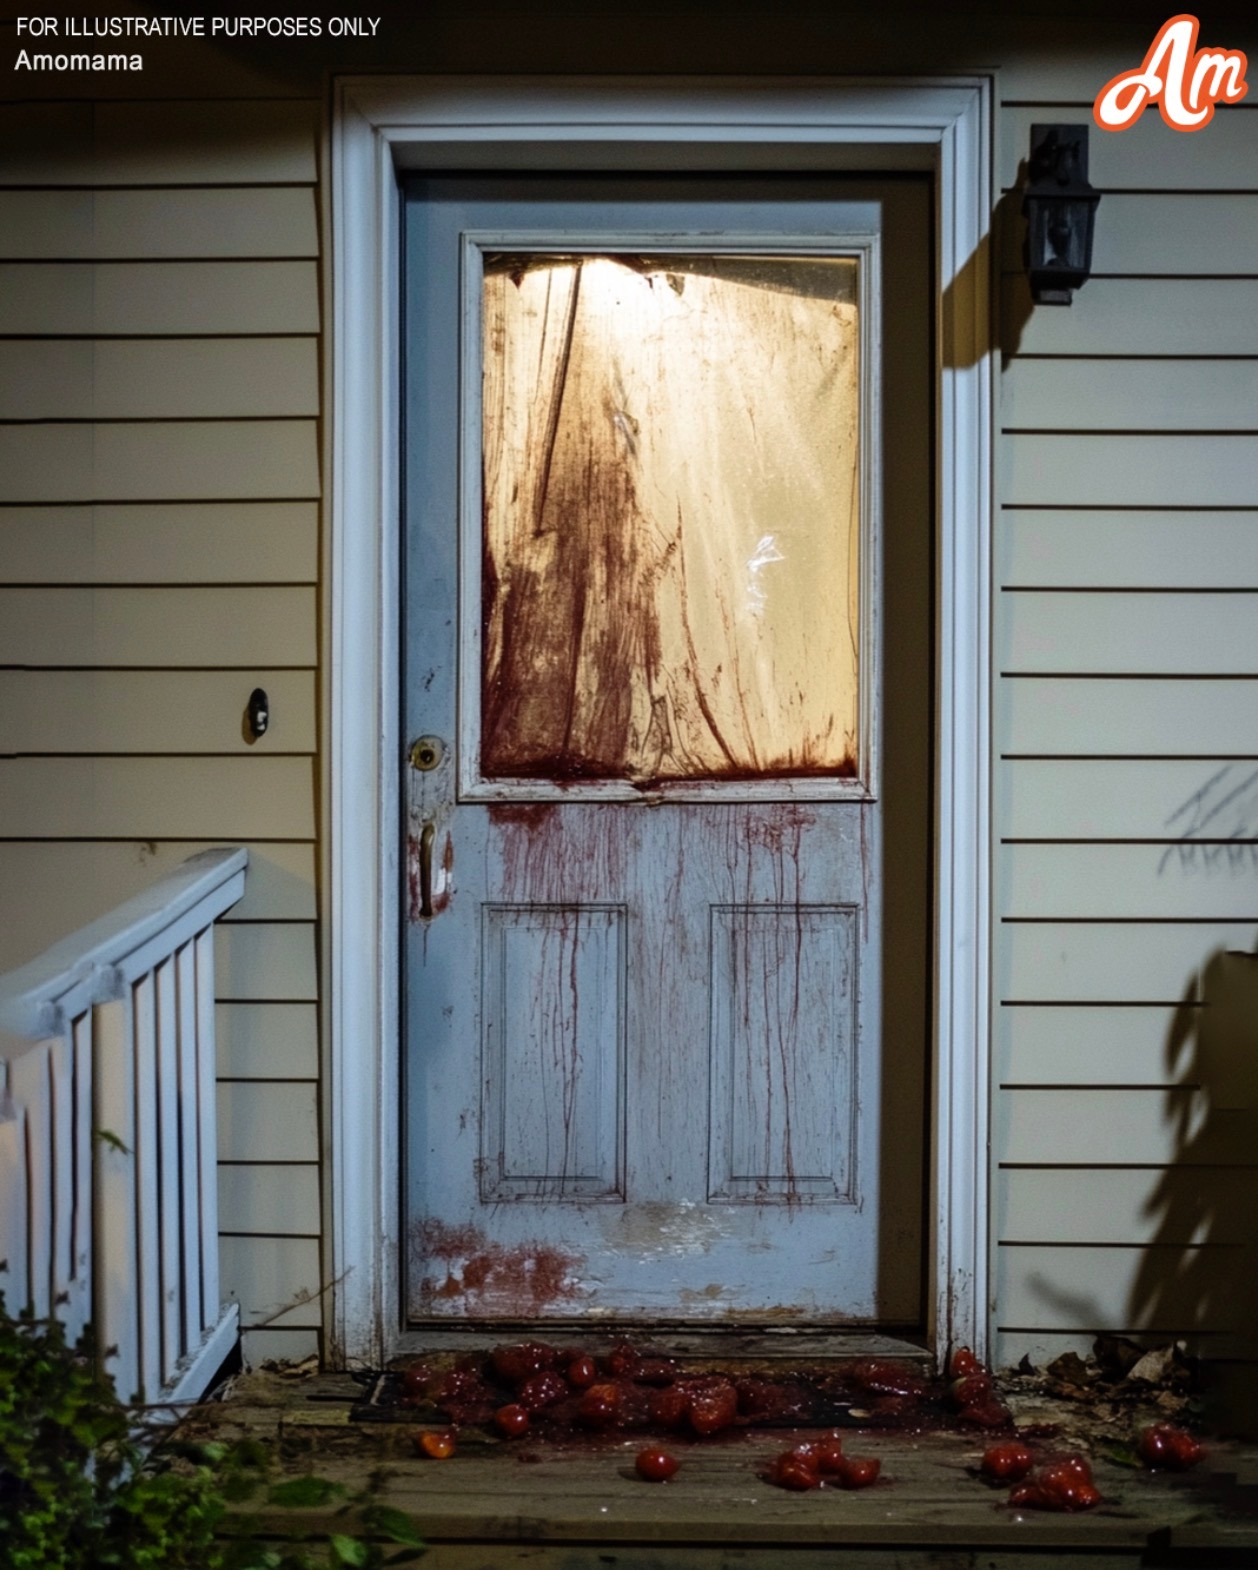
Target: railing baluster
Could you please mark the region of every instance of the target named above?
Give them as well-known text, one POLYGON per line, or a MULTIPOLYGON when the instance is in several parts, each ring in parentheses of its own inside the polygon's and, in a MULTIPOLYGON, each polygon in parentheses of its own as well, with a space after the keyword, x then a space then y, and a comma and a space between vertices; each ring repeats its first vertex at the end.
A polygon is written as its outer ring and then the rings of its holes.
POLYGON ((199 1136, 199 1220, 201 1243, 202 1324, 212 1324, 219 1310, 217 1155, 216 1065, 214 1061, 214 1037, 215 980, 213 930, 212 926, 198 934, 195 940, 196 964, 196 1047, 198 1076, 199 1136))
POLYGON ((74 1019, 71 1027, 72 1125, 70 1140, 73 1173, 72 1268, 65 1322, 68 1339, 74 1344, 92 1319, 92 1205, 93 1183, 92 1156, 92 1119, 94 1072, 93 1011, 89 1008, 74 1019))
POLYGON ((71 1032, 66 1030, 48 1043, 51 1128, 52 1191, 51 1196, 51 1279, 52 1303, 59 1311, 68 1301, 70 1283, 73 1276, 74 1165, 73 1148, 73 1041, 71 1032))
POLYGON ((180 1239, 181 1209, 179 1170, 177 995, 176 961, 171 957, 155 967, 156 1007, 156 1098, 160 1169, 158 1181, 159 1212, 161 1353, 161 1385, 168 1383, 183 1352, 180 1239))
POLYGON ((181 1291, 185 1346, 194 1346, 201 1332, 202 1310, 199 1222, 199 1092, 196 1047, 196 967, 194 942, 188 941, 177 951, 178 993, 179 1108, 181 1239, 181 1291))
POLYGON ((93 1214, 95 1239, 94 1310, 99 1347, 106 1371, 112 1375, 120 1400, 135 1400, 140 1384, 137 1277, 138 1272, 135 1161, 135 1098, 131 1019, 132 1005, 129 997, 97 1006, 95 1023, 94 1194, 93 1214))
POLYGON ((28 1177, 26 1159, 26 1111, 11 1095, 11 1064, 3 1064, 3 1092, 0 1096, 0 1190, 9 1198, 0 1216, 0 1259, 4 1264, 0 1285, 9 1313, 17 1315, 29 1302, 29 1270, 28 1255, 29 1219, 28 1177))
POLYGON ((10 1064, 10 1081, 14 1098, 24 1106, 26 1112, 25 1143, 29 1239, 27 1250, 27 1299, 36 1317, 45 1318, 51 1313, 53 1264, 53 1141, 52 1090, 48 1042, 44 1040, 10 1064))
POLYGON ((141 1400, 154 1401, 162 1385, 161 1360, 160 1177, 157 1113, 156 1004, 154 973, 148 970, 134 981, 132 990, 133 1052, 135 1083, 135 1159, 138 1275, 137 1280, 141 1400))

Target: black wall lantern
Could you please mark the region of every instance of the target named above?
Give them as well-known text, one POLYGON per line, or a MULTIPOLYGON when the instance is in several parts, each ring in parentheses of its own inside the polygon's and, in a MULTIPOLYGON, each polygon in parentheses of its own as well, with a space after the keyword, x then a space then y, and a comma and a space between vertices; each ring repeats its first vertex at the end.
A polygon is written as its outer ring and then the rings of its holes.
POLYGON ((1088 181, 1088 128, 1086 124, 1032 124, 1027 184, 1021 209, 1027 220, 1026 263, 1033 299, 1040 304, 1070 304, 1073 289, 1080 287, 1090 277, 1095 214, 1101 195, 1088 181))

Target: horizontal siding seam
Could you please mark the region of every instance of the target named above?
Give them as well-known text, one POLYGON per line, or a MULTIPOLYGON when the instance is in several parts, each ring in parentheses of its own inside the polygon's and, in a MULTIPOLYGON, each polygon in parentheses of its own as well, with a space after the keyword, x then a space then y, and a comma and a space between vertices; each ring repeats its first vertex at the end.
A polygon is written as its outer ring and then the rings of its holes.
MULTIPOLYGON (((12 835, 0 834, 0 844, 108 844, 134 845, 149 838, 160 844, 200 844, 215 836, 162 834, 154 836, 132 834, 116 835, 95 834, 83 835, 58 834, 12 835)), ((311 835, 288 837, 268 834, 264 836, 239 836, 243 840, 250 839, 270 845, 291 845, 314 846, 318 844, 318 839, 311 835)), ((216 1002, 237 1001, 264 1001, 268 1003, 285 1000, 227 1000, 219 998, 216 1002)), ((218 836, 218 843, 232 843, 232 836, 218 836)), ((310 998, 287 1001, 310 1003, 310 998)))
POLYGON ((1001 1081, 996 1088, 1001 1091, 1033 1092, 1040 1091, 1076 1093, 1150 1091, 1162 1094, 1197 1094, 1204 1088, 1201 1083, 1165 1080, 1157 1081, 1095 1082, 1074 1080, 1066 1082, 1032 1081, 1001 1081))
POLYGON ((1164 998, 1145 1000, 1131 998, 1101 999, 1074 997, 1064 999, 1042 998, 1013 998, 997 997, 998 1007, 1073 1008, 1130 1008, 1144 1006, 1166 1009, 1175 1009, 1194 1005, 1181 998, 1164 998))
POLYGON ((1215 1243, 1129 1242, 1110 1243, 1094 1241, 1082 1242, 1067 1238, 1049 1241, 1043 1240, 1029 1240, 997 1239, 997 1246, 1003 1248, 1059 1249, 1065 1247, 1074 1250, 1117 1249, 1169 1253, 1177 1256, 1191 1249, 1195 1252, 1225 1253, 1246 1246, 1242 1244, 1215 1243))
POLYGON ((277 1240, 283 1237, 323 1237, 324 1233, 321 1228, 315 1232, 302 1232, 298 1231, 286 1232, 267 1231, 257 1232, 242 1232, 239 1228, 228 1231, 220 1227, 217 1232, 219 1237, 272 1237, 277 1240))
MULTIPOLYGON (((1174 1162, 1160 1164, 1145 1162, 1061 1162, 1057 1163, 1001 1161, 996 1164, 999 1172, 1051 1173, 1056 1172, 1082 1173, 1095 1171, 1106 1172, 1125 1171, 1161 1175, 1171 1172, 1180 1173, 1186 1170, 1182 1163, 1174 1162)), ((1217 1172, 1227 1173, 1258 1167, 1258 1163, 1241 1164, 1233 1163, 1194 1163, 1191 1168, 1192 1174, 1217 1172)))
MULTIPOLYGON (((5 341, 47 343, 141 341, 145 343, 192 340, 219 341, 244 339, 261 341, 298 338, 319 340, 322 336, 319 332, 284 329, 283 330, 246 332, 235 331, 215 333, 180 331, 139 335, 133 330, 122 332, 100 332, 56 333, 51 332, 7 333, 2 335, 5 341)), ((40 505, 36 502, 26 502, 21 505, 40 505)))
MULTIPOLYGON (((317 672, 320 666, 314 664, 288 665, 257 661, 244 665, 58 665, 0 664, 0 672, 65 673, 103 674, 107 673, 128 674, 159 673, 166 674, 229 673, 237 671, 264 671, 275 674, 317 672)), ((102 585, 80 584, 66 586, 90 590, 123 587, 128 591, 147 586, 111 583, 102 585)), ((196 589, 207 586, 193 582, 174 585, 182 589, 196 589)), ((0 584, 5 590, 30 587, 25 584, 0 584)), ((225 587, 268 587, 272 585, 262 584, 223 585, 225 587)), ((285 587, 310 587, 314 584, 300 583, 285 587)))
MULTIPOLYGON (((266 1084, 291 1086, 300 1085, 317 1086, 319 1082, 318 1076, 218 1075, 215 1083, 219 1085, 248 1085, 252 1086, 266 1084)), ((256 1165, 272 1164, 259 1158, 245 1164, 256 1165)), ((317 1159, 311 1158, 300 1164, 311 1165, 318 1165, 317 1159)))
MULTIPOLYGON (((269 1005, 281 1005, 314 1004, 318 1002, 318 997, 265 996, 261 997, 244 995, 236 996, 220 994, 215 999, 216 1005, 244 1004, 264 1006, 269 1005)), ((251 1077, 244 1077, 237 1080, 215 1082, 224 1083, 255 1084, 265 1082, 251 1077)), ((291 1084, 300 1083, 318 1085, 318 1078, 302 1081, 282 1080, 275 1083, 291 1084)))
POLYGON ((148 415, 101 416, 36 416, 29 418, 0 418, 0 428, 116 426, 167 426, 171 425, 266 424, 305 423, 319 420, 319 414, 306 412, 294 414, 271 413, 258 415, 241 414, 152 416, 148 415))
POLYGON ((1258 672, 1218 671, 1158 671, 1104 670, 1084 671, 1064 669, 1010 669, 1000 669, 996 675, 1002 680, 1027 678, 1040 679, 1068 679, 1107 681, 1134 681, 1159 682, 1180 680, 1251 681, 1258 679, 1258 672))
MULTIPOLYGON (((125 182, 76 183, 66 185, 13 181, 0 181, 0 192, 46 194, 51 196, 95 194, 112 192, 146 194, 172 193, 197 195, 213 192, 234 192, 247 193, 256 191, 281 190, 316 192, 320 191, 320 181, 316 179, 292 179, 250 182, 246 183, 219 181, 212 184, 165 182, 153 185, 125 182)), ((131 100, 138 103, 145 100, 131 100)))
POLYGON ((268 1156, 263 1160, 257 1158, 219 1157, 216 1162, 217 1168, 239 1168, 278 1167, 300 1169, 321 1168, 322 1163, 316 1159, 287 1158, 268 1156))
POLYGON ((1194 748, 1176 753, 1114 753, 1092 752, 1003 752, 998 755, 1001 762, 1180 762, 1186 761, 1219 762, 1258 762, 1258 753, 1225 753, 1194 748))
MULTIPOLYGON (((998 918, 1002 925, 1039 926, 1083 926, 1112 927, 1117 926, 1134 928, 1165 925, 1183 926, 1202 925, 1216 926, 1231 924, 1250 927, 1258 920, 1258 914, 1247 916, 1226 915, 1221 917, 1164 915, 1154 916, 1097 916, 1093 915, 1071 916, 1045 914, 1041 915, 1003 915, 998 918)), ((1197 844, 1197 841, 1183 842, 1175 841, 1174 844, 1197 844)))
MULTIPOLYGON (((1217 504, 1195 501, 1191 503, 1173 502, 1169 503, 1143 502, 1123 503, 1109 501, 1099 504, 1090 504, 1075 502, 1014 502, 999 500, 996 507, 999 512, 1018 512, 1082 514, 1106 513, 1120 516, 1133 513, 1204 514, 1237 514, 1245 516, 1254 514, 1258 503, 1235 503, 1217 504)), ((1252 356, 1231 356, 1232 359, 1250 359, 1252 356)), ((1147 357, 1128 356, 1123 358, 1135 359, 1147 357)))
MULTIPOLYGON (((150 751, 146 750, 119 751, 27 749, 0 752, 0 758, 7 760, 54 760, 81 761, 90 759, 101 761, 124 759, 155 761, 176 760, 185 761, 199 758, 248 758, 252 754, 238 746, 215 749, 150 751)), ((320 756, 316 746, 295 750, 268 748, 252 756, 289 759, 308 759, 320 756)), ((238 920, 234 924, 247 924, 238 920)))
MULTIPOLYGON (((318 583, 317 577, 299 579, 218 579, 207 577, 194 579, 162 580, 151 579, 142 581, 112 580, 101 582, 80 579, 68 580, 42 580, 38 582, 0 580, 0 586, 15 592, 42 593, 51 590, 98 590, 131 593, 154 591, 216 589, 236 591, 251 588, 267 590, 276 589, 306 589, 318 583)), ((0 534, 5 525, 0 520, 0 534)), ((71 503, 66 505, 93 505, 71 503)), ((280 669, 277 665, 267 669, 280 669)))

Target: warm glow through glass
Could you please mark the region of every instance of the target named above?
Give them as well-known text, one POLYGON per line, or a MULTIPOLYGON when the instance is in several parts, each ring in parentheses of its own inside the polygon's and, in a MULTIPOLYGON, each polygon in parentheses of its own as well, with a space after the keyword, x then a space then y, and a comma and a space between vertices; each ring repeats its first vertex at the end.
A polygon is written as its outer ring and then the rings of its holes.
POLYGON ((481 768, 486 778, 625 779, 641 784, 674 780, 851 775, 858 771, 858 697, 860 504, 858 262, 850 257, 488 256, 483 286, 483 659, 481 768))

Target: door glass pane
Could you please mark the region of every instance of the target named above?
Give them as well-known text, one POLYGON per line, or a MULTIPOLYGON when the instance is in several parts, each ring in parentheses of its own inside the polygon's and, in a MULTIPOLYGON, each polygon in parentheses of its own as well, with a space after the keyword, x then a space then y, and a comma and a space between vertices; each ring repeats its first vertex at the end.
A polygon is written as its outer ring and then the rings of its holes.
POLYGON ((854 775, 858 770, 859 533, 860 529, 858 260, 848 257, 487 255, 483 288, 483 565, 482 774, 488 778, 627 779, 638 783, 725 778, 854 775))

